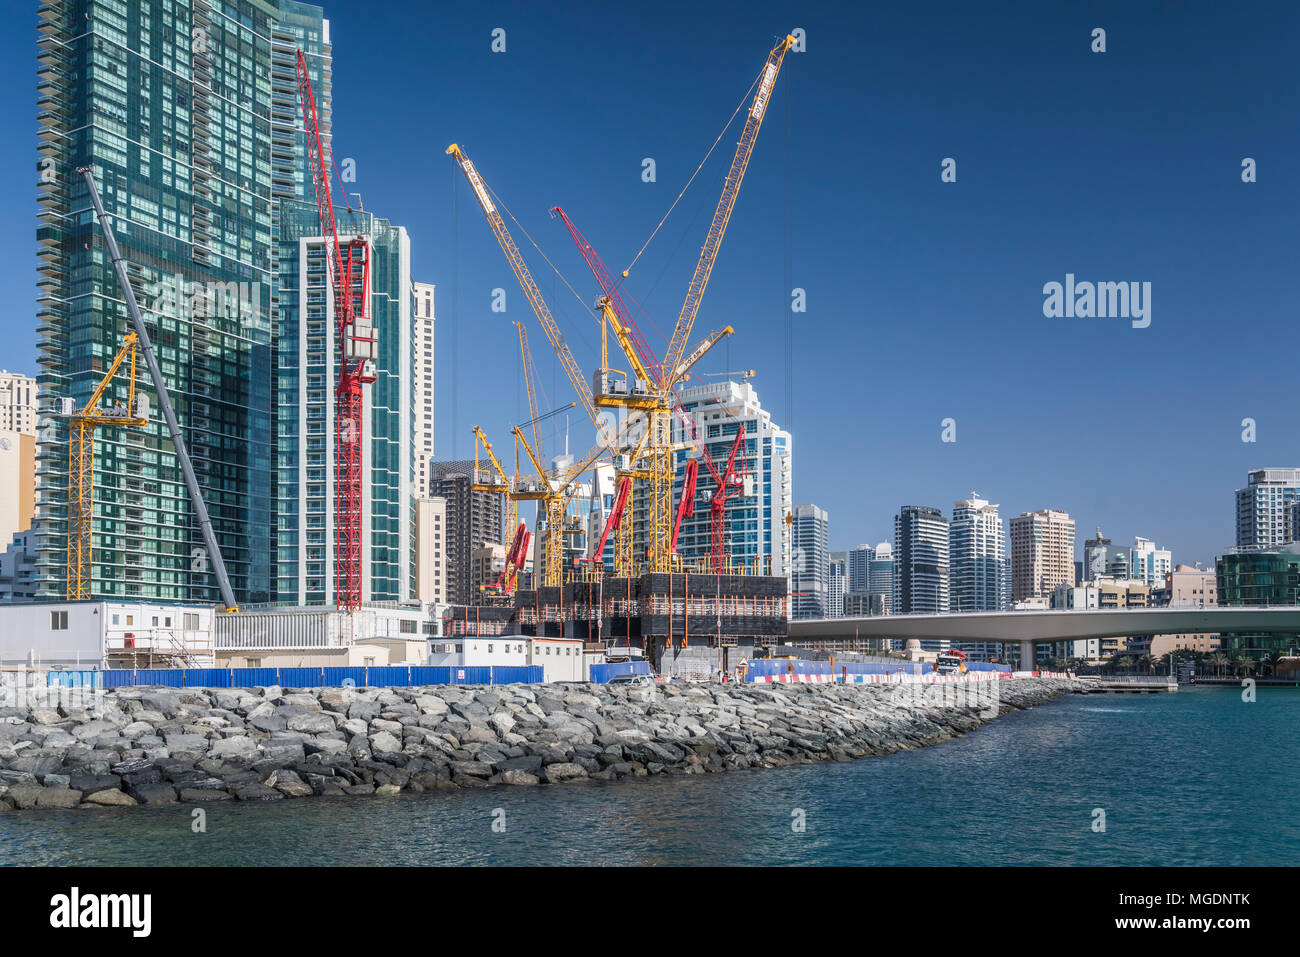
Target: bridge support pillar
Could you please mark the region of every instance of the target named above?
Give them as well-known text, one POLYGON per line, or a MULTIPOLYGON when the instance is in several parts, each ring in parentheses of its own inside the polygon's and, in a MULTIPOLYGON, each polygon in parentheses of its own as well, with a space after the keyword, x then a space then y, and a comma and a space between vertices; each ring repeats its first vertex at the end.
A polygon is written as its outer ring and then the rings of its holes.
POLYGON ((1019 642, 1019 651, 1020 659, 1019 668, 1022 670, 1035 670, 1035 645, 1033 641, 1025 641, 1023 640, 1019 642))

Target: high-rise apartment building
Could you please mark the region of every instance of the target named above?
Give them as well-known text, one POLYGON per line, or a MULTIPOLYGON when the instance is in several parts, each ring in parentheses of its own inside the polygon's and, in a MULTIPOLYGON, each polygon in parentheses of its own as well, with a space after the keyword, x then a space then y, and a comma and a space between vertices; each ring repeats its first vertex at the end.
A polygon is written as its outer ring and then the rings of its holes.
POLYGON ((950 599, 952 612, 1000 611, 1009 604, 1009 564, 1004 524, 998 513, 998 507, 972 492, 970 499, 954 502, 952 520, 949 527, 950 599))
POLYGON ((1085 541, 1084 546, 1084 557, 1082 563, 1082 574, 1075 573, 1079 583, 1100 579, 1108 575, 1108 564, 1111 553, 1112 540, 1102 536, 1098 525, 1094 537, 1085 541))
MULTIPOLYGON (((39 7, 39 266, 38 323, 41 396, 86 403, 131 324, 78 168, 90 165, 117 235, 189 448, 235 592, 241 603, 273 598, 271 549, 273 388, 272 231, 271 39, 279 7, 266 0, 242 0, 235 16, 208 0, 189 3, 51 0, 39 7)), ((216 602, 218 593, 170 440, 159 415, 147 427, 97 430, 91 596, 216 602)), ((40 596, 52 598, 64 595, 68 483, 66 426, 46 418, 40 433, 35 535, 40 596)), ((119 375, 104 401, 124 401, 128 383, 119 375)), ((158 406, 146 377, 136 384, 158 406)))
POLYGON ((447 547, 447 501, 439 496, 415 500, 415 540, 416 584, 414 597, 419 601, 440 605, 448 604, 446 551, 447 547))
POLYGON ((413 441, 413 454, 415 461, 415 494, 420 498, 429 494, 429 469, 435 450, 434 442, 435 296, 435 285, 430 283, 413 283, 414 298, 412 376, 414 432, 413 441))
POLYGON ((848 589, 848 565, 846 552, 830 552, 829 556, 828 569, 828 600, 827 617, 844 617, 845 599, 848 589))
MULTIPOLYGON (((235 7, 210 2, 57 0, 41 5, 41 293, 39 322, 43 395, 85 402, 128 327, 127 314, 76 166, 91 165, 144 311, 237 598, 243 604, 274 600, 308 604, 333 603, 334 389, 337 338, 313 184, 307 161, 295 61, 302 50, 313 89, 326 161, 331 161, 332 41, 322 8, 290 0, 241 0, 235 7)), ((365 236, 371 247, 369 307, 378 334, 377 381, 366 389, 363 434, 363 601, 409 599, 413 589, 411 306, 408 242, 404 230, 359 209, 336 211, 340 237, 365 236)), ((93 596, 200 602, 216 601, 217 590, 170 441, 158 417, 145 428, 101 429, 97 435, 95 486, 93 596)), ((65 432, 52 422, 41 431, 35 536, 39 587, 44 598, 63 594, 67 491, 65 432)), ((121 400, 127 384, 120 375, 105 400, 121 400)))
POLYGON ((0 549, 7 547, 17 533, 26 532, 31 528, 34 513, 35 493, 35 439, 33 435, 0 429, 0 549))
MULTIPOLYGON (((730 495, 725 506, 726 553, 732 565, 750 568, 764 574, 787 577, 791 572, 792 534, 784 519, 792 508, 792 442, 790 434, 777 426, 761 404, 756 391, 750 382, 726 381, 684 388, 678 393, 684 409, 693 417, 696 430, 720 470, 724 468, 738 429, 743 425, 745 433, 744 445, 737 457, 736 471, 745 476, 743 492, 730 495)), ((697 501, 693 516, 683 521, 678 538, 678 553, 688 563, 705 563, 709 559, 711 538, 710 510, 706 504, 714 491, 712 478, 707 469, 700 466, 697 481, 697 501)), ((687 459, 694 453, 691 448, 676 452, 675 503, 681 492, 687 459)), ((637 496, 633 526, 644 535, 644 500, 637 496)), ((690 440, 680 420, 673 418, 673 440, 686 443, 690 440)))
POLYGON ((1249 471, 1247 487, 1235 490, 1236 516, 1236 546, 1241 547, 1277 548, 1291 540, 1291 506, 1300 501, 1300 468, 1267 468, 1249 471))
POLYGON ((875 545, 869 567, 867 594, 879 596, 881 613, 886 615, 894 613, 894 585, 896 568, 892 545, 888 541, 875 545))
POLYGON ((11 373, 7 371, 0 371, 0 432, 15 432, 31 436, 36 436, 38 415, 38 387, 36 379, 19 373, 11 373))
POLYGON ((950 576, 949 523, 939 509, 925 506, 904 506, 894 520, 893 556, 894 560, 893 611, 898 614, 946 613, 950 606, 950 576))
POLYGON ((1010 519, 1012 602, 1034 597, 1049 597, 1060 584, 1075 585, 1074 547, 1075 523, 1066 512, 1052 509, 1035 510, 1010 519))
POLYGON ((792 511, 793 550, 793 562, 791 578, 791 618, 828 618, 830 606, 829 591, 828 513, 814 504, 795 505, 792 511))
POLYGON ((1172 559, 1170 550, 1157 548, 1153 541, 1136 536, 1134 545, 1130 550, 1129 575, 1133 578, 1144 582, 1154 588, 1162 587, 1172 567, 1172 559))
POLYGON ((474 466, 472 459, 431 463, 430 482, 433 495, 444 499, 446 504, 446 526, 445 541, 447 602, 451 604, 471 604, 476 594, 472 574, 474 549, 486 542, 503 544, 504 495, 494 491, 476 491, 470 487, 474 466))
POLYGON ((847 551, 847 563, 848 591, 861 594, 867 593, 870 573, 870 563, 875 553, 874 548, 868 544, 861 544, 847 551))

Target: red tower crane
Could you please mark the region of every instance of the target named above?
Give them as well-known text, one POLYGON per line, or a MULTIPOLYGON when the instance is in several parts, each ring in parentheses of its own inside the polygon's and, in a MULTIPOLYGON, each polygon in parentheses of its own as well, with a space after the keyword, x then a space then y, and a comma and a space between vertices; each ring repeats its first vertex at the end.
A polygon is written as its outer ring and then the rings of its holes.
POLYGON ((351 611, 360 608, 362 592, 362 495, 361 453, 363 386, 375 381, 376 333, 368 316, 369 288, 369 243, 359 235, 342 242, 337 231, 328 174, 329 169, 321 139, 317 111, 303 51, 297 50, 297 77, 308 156, 332 288, 339 349, 335 407, 335 602, 340 609, 351 611))

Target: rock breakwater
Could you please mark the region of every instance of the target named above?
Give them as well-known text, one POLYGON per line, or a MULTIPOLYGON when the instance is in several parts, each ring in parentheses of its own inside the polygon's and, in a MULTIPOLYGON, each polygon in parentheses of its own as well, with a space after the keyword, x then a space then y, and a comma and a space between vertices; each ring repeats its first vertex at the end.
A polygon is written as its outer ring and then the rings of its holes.
POLYGON ((999 716, 1079 690, 1079 683, 1055 678, 986 680, 962 685, 660 685, 645 687, 580 684, 372 689, 122 689, 43 699, 0 709, 0 810, 279 800, 311 796, 392 795, 401 791, 562 784, 663 774, 693 774, 882 755, 950 740, 999 716))

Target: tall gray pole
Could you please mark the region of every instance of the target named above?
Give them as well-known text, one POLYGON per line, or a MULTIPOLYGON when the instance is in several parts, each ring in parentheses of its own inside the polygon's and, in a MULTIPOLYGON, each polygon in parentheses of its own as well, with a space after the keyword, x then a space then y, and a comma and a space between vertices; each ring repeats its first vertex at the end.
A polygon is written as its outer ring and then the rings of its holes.
POLYGON ((79 167, 78 171, 84 178, 103 231, 108 250, 150 373, 175 451, 180 461, 190 500, 198 518, 211 565, 227 610, 236 611, 237 605, 205 503, 157 361, 115 237, 95 184, 92 167, 79 167))

